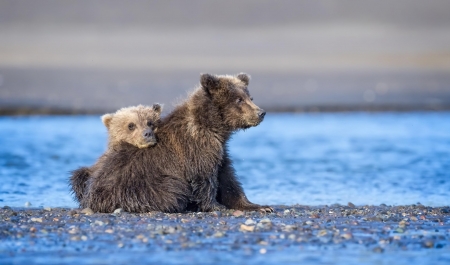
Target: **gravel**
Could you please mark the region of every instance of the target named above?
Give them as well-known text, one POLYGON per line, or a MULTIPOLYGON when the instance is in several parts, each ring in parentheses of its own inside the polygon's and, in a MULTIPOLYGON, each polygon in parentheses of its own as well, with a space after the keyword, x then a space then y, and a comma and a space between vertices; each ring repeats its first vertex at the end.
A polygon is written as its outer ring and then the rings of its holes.
POLYGON ((293 257, 302 249, 317 251, 363 251, 385 255, 402 251, 414 253, 431 249, 443 253, 450 253, 450 207, 429 207, 421 205, 391 206, 356 206, 352 205, 310 206, 295 205, 293 206, 274 206, 275 213, 248 212, 229 210, 223 212, 166 214, 158 212, 151 212, 143 214, 126 213, 119 209, 113 214, 105 214, 93 213, 91 209, 41 208, 11 208, 6 206, 0 209, 0 263, 8 263, 14 260, 25 263, 30 262, 31 257, 36 258, 55 251, 60 254, 49 259, 71 257, 80 262, 94 262, 99 250, 104 255, 135 258, 152 253, 152 259, 159 258, 175 265, 180 259, 167 260, 167 253, 194 253, 219 256, 217 263, 231 261, 227 258, 239 260, 250 255, 276 255, 292 250, 293 257))

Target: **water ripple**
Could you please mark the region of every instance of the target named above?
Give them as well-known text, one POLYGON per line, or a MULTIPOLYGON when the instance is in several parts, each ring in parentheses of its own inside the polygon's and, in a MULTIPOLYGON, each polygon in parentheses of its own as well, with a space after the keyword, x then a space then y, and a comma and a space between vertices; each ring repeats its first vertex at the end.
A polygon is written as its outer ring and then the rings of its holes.
MULTIPOLYGON (((235 134, 228 146, 238 175, 250 200, 263 204, 309 204, 314 205, 352 202, 356 204, 386 204, 391 205, 420 203, 433 206, 450 205, 449 193, 450 189, 450 113, 348 113, 344 114, 269 114, 260 126, 235 134)), ((27 200, 35 206, 61 206, 76 207, 66 184, 71 171, 81 166, 91 165, 106 147, 106 132, 98 116, 69 116, 45 117, 4 117, 0 118, 0 199, 0 205, 23 206, 27 200)))

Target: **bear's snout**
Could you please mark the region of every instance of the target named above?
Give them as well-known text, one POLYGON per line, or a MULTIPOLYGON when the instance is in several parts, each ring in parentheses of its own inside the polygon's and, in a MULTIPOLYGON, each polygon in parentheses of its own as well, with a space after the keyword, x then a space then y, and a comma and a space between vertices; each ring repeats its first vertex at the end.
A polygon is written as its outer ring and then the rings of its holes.
POLYGON ((152 129, 147 129, 143 132, 143 136, 146 141, 146 142, 151 143, 155 142, 156 144, 156 139, 152 129))
POLYGON ((257 114, 260 119, 260 120, 264 119, 266 112, 265 110, 261 109, 260 109, 257 114))

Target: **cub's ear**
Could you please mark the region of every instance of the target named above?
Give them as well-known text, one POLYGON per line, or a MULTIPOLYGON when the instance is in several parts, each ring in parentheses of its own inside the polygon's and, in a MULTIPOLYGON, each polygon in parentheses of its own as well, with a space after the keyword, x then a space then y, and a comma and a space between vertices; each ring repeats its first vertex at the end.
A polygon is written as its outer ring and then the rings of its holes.
POLYGON ((109 113, 104 115, 101 117, 103 124, 107 127, 105 128, 109 129, 114 114, 111 114, 109 113))
POLYGON ((250 76, 245 73, 241 73, 237 75, 237 78, 241 80, 247 87, 248 85, 250 80, 250 76))
POLYGON ((219 79, 217 76, 209 74, 201 74, 200 81, 202 87, 209 93, 219 88, 219 79))
POLYGON ((156 103, 154 104, 153 104, 152 108, 156 113, 160 114, 162 110, 162 105, 158 104, 160 103, 156 103))

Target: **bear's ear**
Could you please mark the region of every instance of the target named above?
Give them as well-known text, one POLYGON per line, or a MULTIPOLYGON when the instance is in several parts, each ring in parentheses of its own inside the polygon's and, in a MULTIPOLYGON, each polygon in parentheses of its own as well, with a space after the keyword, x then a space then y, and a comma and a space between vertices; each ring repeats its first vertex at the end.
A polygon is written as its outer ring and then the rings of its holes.
POLYGON ((248 85, 250 80, 250 76, 244 73, 241 73, 237 75, 237 78, 241 80, 247 87, 248 85))
POLYGON ((162 110, 162 105, 158 104, 160 103, 156 103, 154 104, 153 104, 152 108, 156 113, 160 114, 162 110))
POLYGON ((113 114, 108 113, 108 114, 103 115, 101 118, 103 123, 106 127, 108 129, 109 129, 111 122, 113 118, 113 114))
POLYGON ((204 89, 209 93, 219 88, 219 78, 216 76, 209 74, 201 74, 200 82, 203 88, 204 89))

